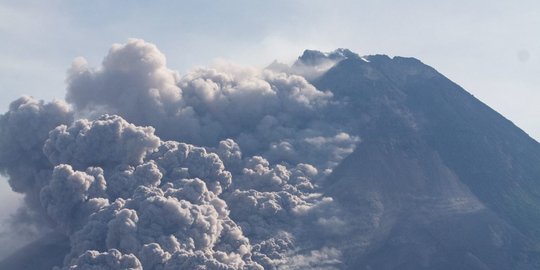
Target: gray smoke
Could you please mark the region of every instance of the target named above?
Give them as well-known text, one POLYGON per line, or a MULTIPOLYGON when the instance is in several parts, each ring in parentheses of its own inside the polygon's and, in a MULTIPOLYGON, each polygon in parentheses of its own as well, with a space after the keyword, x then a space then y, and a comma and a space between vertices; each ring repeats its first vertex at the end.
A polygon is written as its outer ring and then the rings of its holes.
POLYGON ((22 193, 31 193, 41 177, 42 172, 51 168, 51 164, 48 161, 42 150, 44 142, 48 137, 49 131, 59 125, 72 122, 72 113, 69 109, 67 104, 61 101, 57 101, 47 104, 42 101, 38 101, 30 97, 25 96, 14 101, 10 104, 8 112, 0 116, 0 157, 0 170, 5 174, 9 175, 9 181, 11 186, 14 191, 22 193))
POLYGON ((6 176, 13 191, 24 194, 25 206, 15 211, 14 219, 10 222, 17 234, 26 236, 39 234, 48 230, 48 226, 36 226, 42 223, 51 223, 40 202, 40 191, 46 185, 54 167, 43 153, 42 148, 50 130, 61 124, 73 122, 73 114, 66 103, 59 101, 54 101, 50 103, 45 103, 28 96, 24 96, 14 101, 10 104, 8 112, 0 116, 0 173, 6 176))
MULTIPOLYGON (((318 162, 322 160, 319 156, 326 153, 326 149, 320 151, 321 146, 313 144, 313 138, 332 138, 340 135, 340 129, 319 120, 332 101, 332 92, 318 90, 301 76, 274 71, 270 69, 260 70, 238 66, 230 63, 220 63, 211 68, 198 68, 181 77, 175 72, 167 68, 164 55, 152 44, 139 40, 131 39, 126 45, 114 44, 100 68, 89 68, 82 57, 76 60, 69 72, 66 100, 72 104, 77 114, 93 118, 105 113, 116 114, 137 125, 148 125, 154 127, 161 138, 186 142, 204 146, 213 146, 222 139, 233 138, 248 155, 267 153, 267 157, 276 162, 283 161, 298 163, 302 157, 310 157, 312 162, 318 162)), ((347 142, 335 142, 351 150, 358 141, 358 137, 350 136, 347 142)), ((334 157, 329 160, 328 168, 343 158, 342 150, 330 154, 334 157)))
POLYGON ((41 203, 47 214, 51 218, 62 228, 69 232, 78 227, 83 223, 86 217, 102 208, 108 204, 108 200, 104 198, 105 196, 106 183, 104 178, 102 169, 93 167, 89 168, 84 172, 78 171, 74 171, 70 165, 64 164, 55 167, 48 184, 41 189, 40 195, 41 203))
POLYGON ((71 164, 78 168, 90 166, 97 166, 108 167, 123 164, 132 165, 141 163, 145 154, 152 152, 159 146, 159 139, 153 134, 155 130, 151 127, 138 127, 125 121, 122 117, 104 115, 95 121, 91 121, 84 119, 75 121, 69 128, 65 125, 58 126, 53 130, 49 132, 49 137, 46 141, 43 147, 43 151, 52 164, 71 164))
POLYGON ((76 59, 68 74, 67 104, 60 101, 49 103, 25 97, 13 102, 8 112, 0 116, 0 171, 8 177, 12 190, 26 195, 25 211, 34 217, 29 223, 46 221, 48 228, 61 231, 70 237, 71 249, 60 269, 297 269, 303 268, 330 269, 339 265, 341 252, 322 243, 344 224, 332 199, 319 194, 318 184, 336 164, 352 152, 359 140, 337 124, 323 119, 337 104, 330 92, 318 90, 303 77, 268 69, 260 70, 223 63, 211 68, 199 68, 183 76, 167 68, 165 56, 152 44, 134 39, 113 46, 99 68, 89 68, 83 58, 76 59), (315 235, 319 242, 308 240, 315 235))
POLYGON ((142 266, 137 257, 131 254, 127 255, 122 254, 117 250, 113 249, 106 252, 101 253, 97 251, 88 251, 79 257, 74 264, 74 267, 67 267, 63 269, 67 269, 95 270, 97 269, 102 270, 115 270, 120 269, 139 270, 143 270, 142 266))

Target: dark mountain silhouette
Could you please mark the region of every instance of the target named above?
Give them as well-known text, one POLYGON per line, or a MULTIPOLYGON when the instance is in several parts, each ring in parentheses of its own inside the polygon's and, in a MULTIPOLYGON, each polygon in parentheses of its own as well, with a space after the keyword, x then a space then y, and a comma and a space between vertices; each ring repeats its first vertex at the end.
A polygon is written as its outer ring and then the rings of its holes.
POLYGON ((46 235, 40 239, 22 248, 0 262, 0 269, 5 270, 46 270, 51 269, 55 266, 61 265, 64 257, 70 251, 69 239, 64 235, 59 233, 53 232, 46 235))
POLYGON ((343 60, 314 82, 319 89, 332 89, 335 96, 346 104, 334 121, 349 121, 348 127, 356 130, 363 140, 354 152, 336 168, 326 183, 325 191, 349 211, 351 226, 346 238, 339 240, 348 247, 345 255, 348 269, 538 269, 538 256, 540 205, 540 145, 512 123, 433 69, 416 59, 376 55, 363 59, 356 57, 343 60))

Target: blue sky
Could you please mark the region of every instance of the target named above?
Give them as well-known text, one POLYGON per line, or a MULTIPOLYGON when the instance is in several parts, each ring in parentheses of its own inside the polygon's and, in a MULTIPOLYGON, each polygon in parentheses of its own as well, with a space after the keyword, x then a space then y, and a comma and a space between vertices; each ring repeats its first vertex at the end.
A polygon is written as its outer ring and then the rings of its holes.
MULTIPOLYGON (((24 93, 43 99, 63 98, 65 73, 74 57, 84 56, 93 67, 98 65, 112 43, 125 41, 131 37, 142 38, 157 45, 167 57, 169 67, 182 73, 194 66, 206 65, 219 58, 224 58, 241 64, 262 67, 276 59, 286 62, 294 60, 304 49, 332 50, 339 47, 345 47, 362 54, 381 54, 413 56, 432 66, 507 117, 536 139, 540 139, 540 87, 540 1, 422 1, 301 1, 297 0, 279 1, 102 1, 12 1, 0 0, 0 112, 4 112, 11 101, 24 93)), ((6 195, 7 184, 3 182, 0 186, 0 203, 14 200, 12 195, 6 195)))
POLYGON ((5 111, 10 101, 23 94, 29 94, 42 99, 63 98, 65 73, 73 58, 83 55, 94 66, 98 65, 112 43, 125 41, 132 36, 155 43, 166 55, 170 67, 182 73, 196 65, 207 65, 217 58, 223 58, 248 65, 264 66, 273 60, 291 61, 306 48, 329 50, 339 47, 349 48, 361 54, 383 53, 391 55, 414 56, 431 65, 513 121, 535 138, 540 139, 540 122, 536 118, 540 111, 540 91, 538 87, 540 80, 540 1, 425 1, 421 0, 403 1, 294 1, 105 1, 11 1, 1 0, 0 8, 0 111, 5 111))

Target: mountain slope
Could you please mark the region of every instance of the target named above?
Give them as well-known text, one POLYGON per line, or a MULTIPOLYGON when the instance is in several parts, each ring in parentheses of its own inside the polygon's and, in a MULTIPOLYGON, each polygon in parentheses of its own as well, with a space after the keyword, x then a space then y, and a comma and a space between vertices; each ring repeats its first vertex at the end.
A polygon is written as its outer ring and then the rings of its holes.
POLYGON ((68 238, 62 234, 53 232, 44 236, 43 238, 37 240, 15 252, 15 253, 1 261, 0 262, 0 270, 16 269, 41 270, 47 270, 51 269, 55 266, 61 265, 65 254, 69 251, 70 247, 68 238))
POLYGON ((370 56, 366 62, 359 58, 349 58, 339 63, 314 83, 321 89, 333 89, 336 96, 348 101, 350 107, 342 110, 353 112, 357 120, 349 120, 363 139, 356 151, 336 168, 327 183, 326 192, 348 209, 352 216, 369 216, 373 221, 369 224, 357 224, 351 229, 356 241, 365 243, 366 248, 351 243, 348 264, 350 269, 532 269, 536 259, 535 245, 540 239, 537 224, 540 217, 538 192, 540 187, 540 145, 510 122, 433 69, 412 58, 370 56))

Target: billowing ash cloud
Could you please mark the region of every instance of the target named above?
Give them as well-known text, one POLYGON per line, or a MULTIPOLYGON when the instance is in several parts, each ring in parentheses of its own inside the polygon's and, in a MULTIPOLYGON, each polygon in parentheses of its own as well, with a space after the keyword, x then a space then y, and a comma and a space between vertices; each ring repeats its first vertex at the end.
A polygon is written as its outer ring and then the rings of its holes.
POLYGON ((46 141, 43 147, 43 151, 52 164, 71 164, 79 168, 83 168, 89 166, 98 166, 107 167, 122 164, 132 165, 141 163, 145 154, 150 153, 159 146, 159 138, 154 135, 154 129, 150 127, 138 127, 125 121, 122 117, 105 115, 95 121, 91 121, 84 119, 75 121, 69 128, 65 125, 58 126, 53 130, 49 132, 49 137, 46 141))
MULTIPOLYGON (((318 90, 301 76, 273 71, 269 69, 261 70, 237 66, 229 63, 221 63, 212 68, 200 68, 192 71, 182 77, 166 67, 165 57, 155 46, 140 40, 131 40, 125 45, 114 44, 103 62, 102 67, 96 69, 88 67, 84 59, 78 58, 69 71, 67 101, 71 103, 78 114, 91 117, 105 113, 118 115, 135 124, 153 126, 160 137, 206 146, 214 146, 218 141, 233 137, 247 154, 253 154, 269 152, 268 156, 274 161, 300 162, 301 156, 320 157, 319 145, 314 147, 311 138, 331 138, 340 134, 340 130, 320 121, 321 117, 328 112, 332 97, 331 92, 318 90)), ((345 147, 352 149, 359 139, 355 137, 350 137, 345 147)), ((338 152, 332 154, 337 160, 329 160, 334 163, 345 156, 338 152)))
POLYGON ((61 124, 70 123, 72 120, 72 113, 64 102, 58 101, 46 104, 42 101, 38 101, 30 97, 22 97, 10 104, 9 111, 0 117, 0 158, 0 170, 10 176, 9 180, 10 184, 14 191, 22 193, 32 192, 32 190, 39 180, 41 173, 45 170, 50 169, 51 165, 42 151, 43 145, 48 136, 50 130, 61 124))
POLYGON ((103 175, 103 170, 100 168, 89 168, 84 172, 78 171, 74 171, 70 165, 64 164, 55 167, 48 184, 41 189, 40 196, 42 206, 45 208, 47 215, 57 222, 58 226, 68 231, 71 231, 79 226, 78 222, 108 204, 108 200, 104 199, 106 184, 103 175))
POLYGON ((183 76, 167 68, 165 56, 153 45, 141 40, 130 40, 125 44, 114 44, 100 68, 89 68, 83 58, 76 59, 68 74, 67 104, 60 101, 45 103, 26 96, 14 101, 7 112, 0 116, 0 171, 8 176, 12 190, 26 194, 26 209, 51 228, 70 236, 71 250, 60 269, 299 269, 303 268, 330 269, 340 265, 340 250, 322 243, 342 224, 332 199, 318 194, 318 184, 340 160, 352 152, 359 139, 325 118, 336 104, 331 93, 317 89, 301 76, 269 70, 259 70, 223 63, 211 68, 196 69, 183 76), (305 240, 316 234, 320 242, 305 240))
POLYGON ((181 92, 177 85, 179 78, 178 74, 166 68, 166 60, 164 55, 153 45, 140 40, 131 40, 126 45, 114 44, 103 61, 103 65, 99 70, 90 69, 83 58, 77 58, 69 71, 67 80, 68 88, 66 100, 73 105, 76 110, 92 114, 98 114, 102 111, 97 108, 102 107, 112 113, 121 114, 129 120, 134 120, 145 125, 154 124, 162 117, 176 115, 176 103, 180 100, 181 92))
MULTIPOLYGON (((136 256, 132 255, 123 255, 117 250, 112 249, 107 252, 102 253, 95 251, 87 251, 77 259, 75 264, 77 269, 88 270, 98 269, 107 270, 124 269, 143 270, 142 266, 136 256)), ((68 269, 73 269, 71 268, 65 268, 68 269)))
POLYGON ((25 96, 14 101, 10 104, 8 112, 0 116, 0 173, 8 176, 9 183, 13 191, 25 194, 25 206, 17 211, 15 225, 17 230, 21 230, 25 233, 30 232, 34 233, 35 230, 41 231, 44 226, 33 226, 38 223, 51 223, 44 213, 39 196, 41 190, 49 180, 53 166, 44 154, 42 148, 50 130, 61 124, 70 123, 73 119, 73 113, 67 104, 61 101, 47 103, 25 96))

